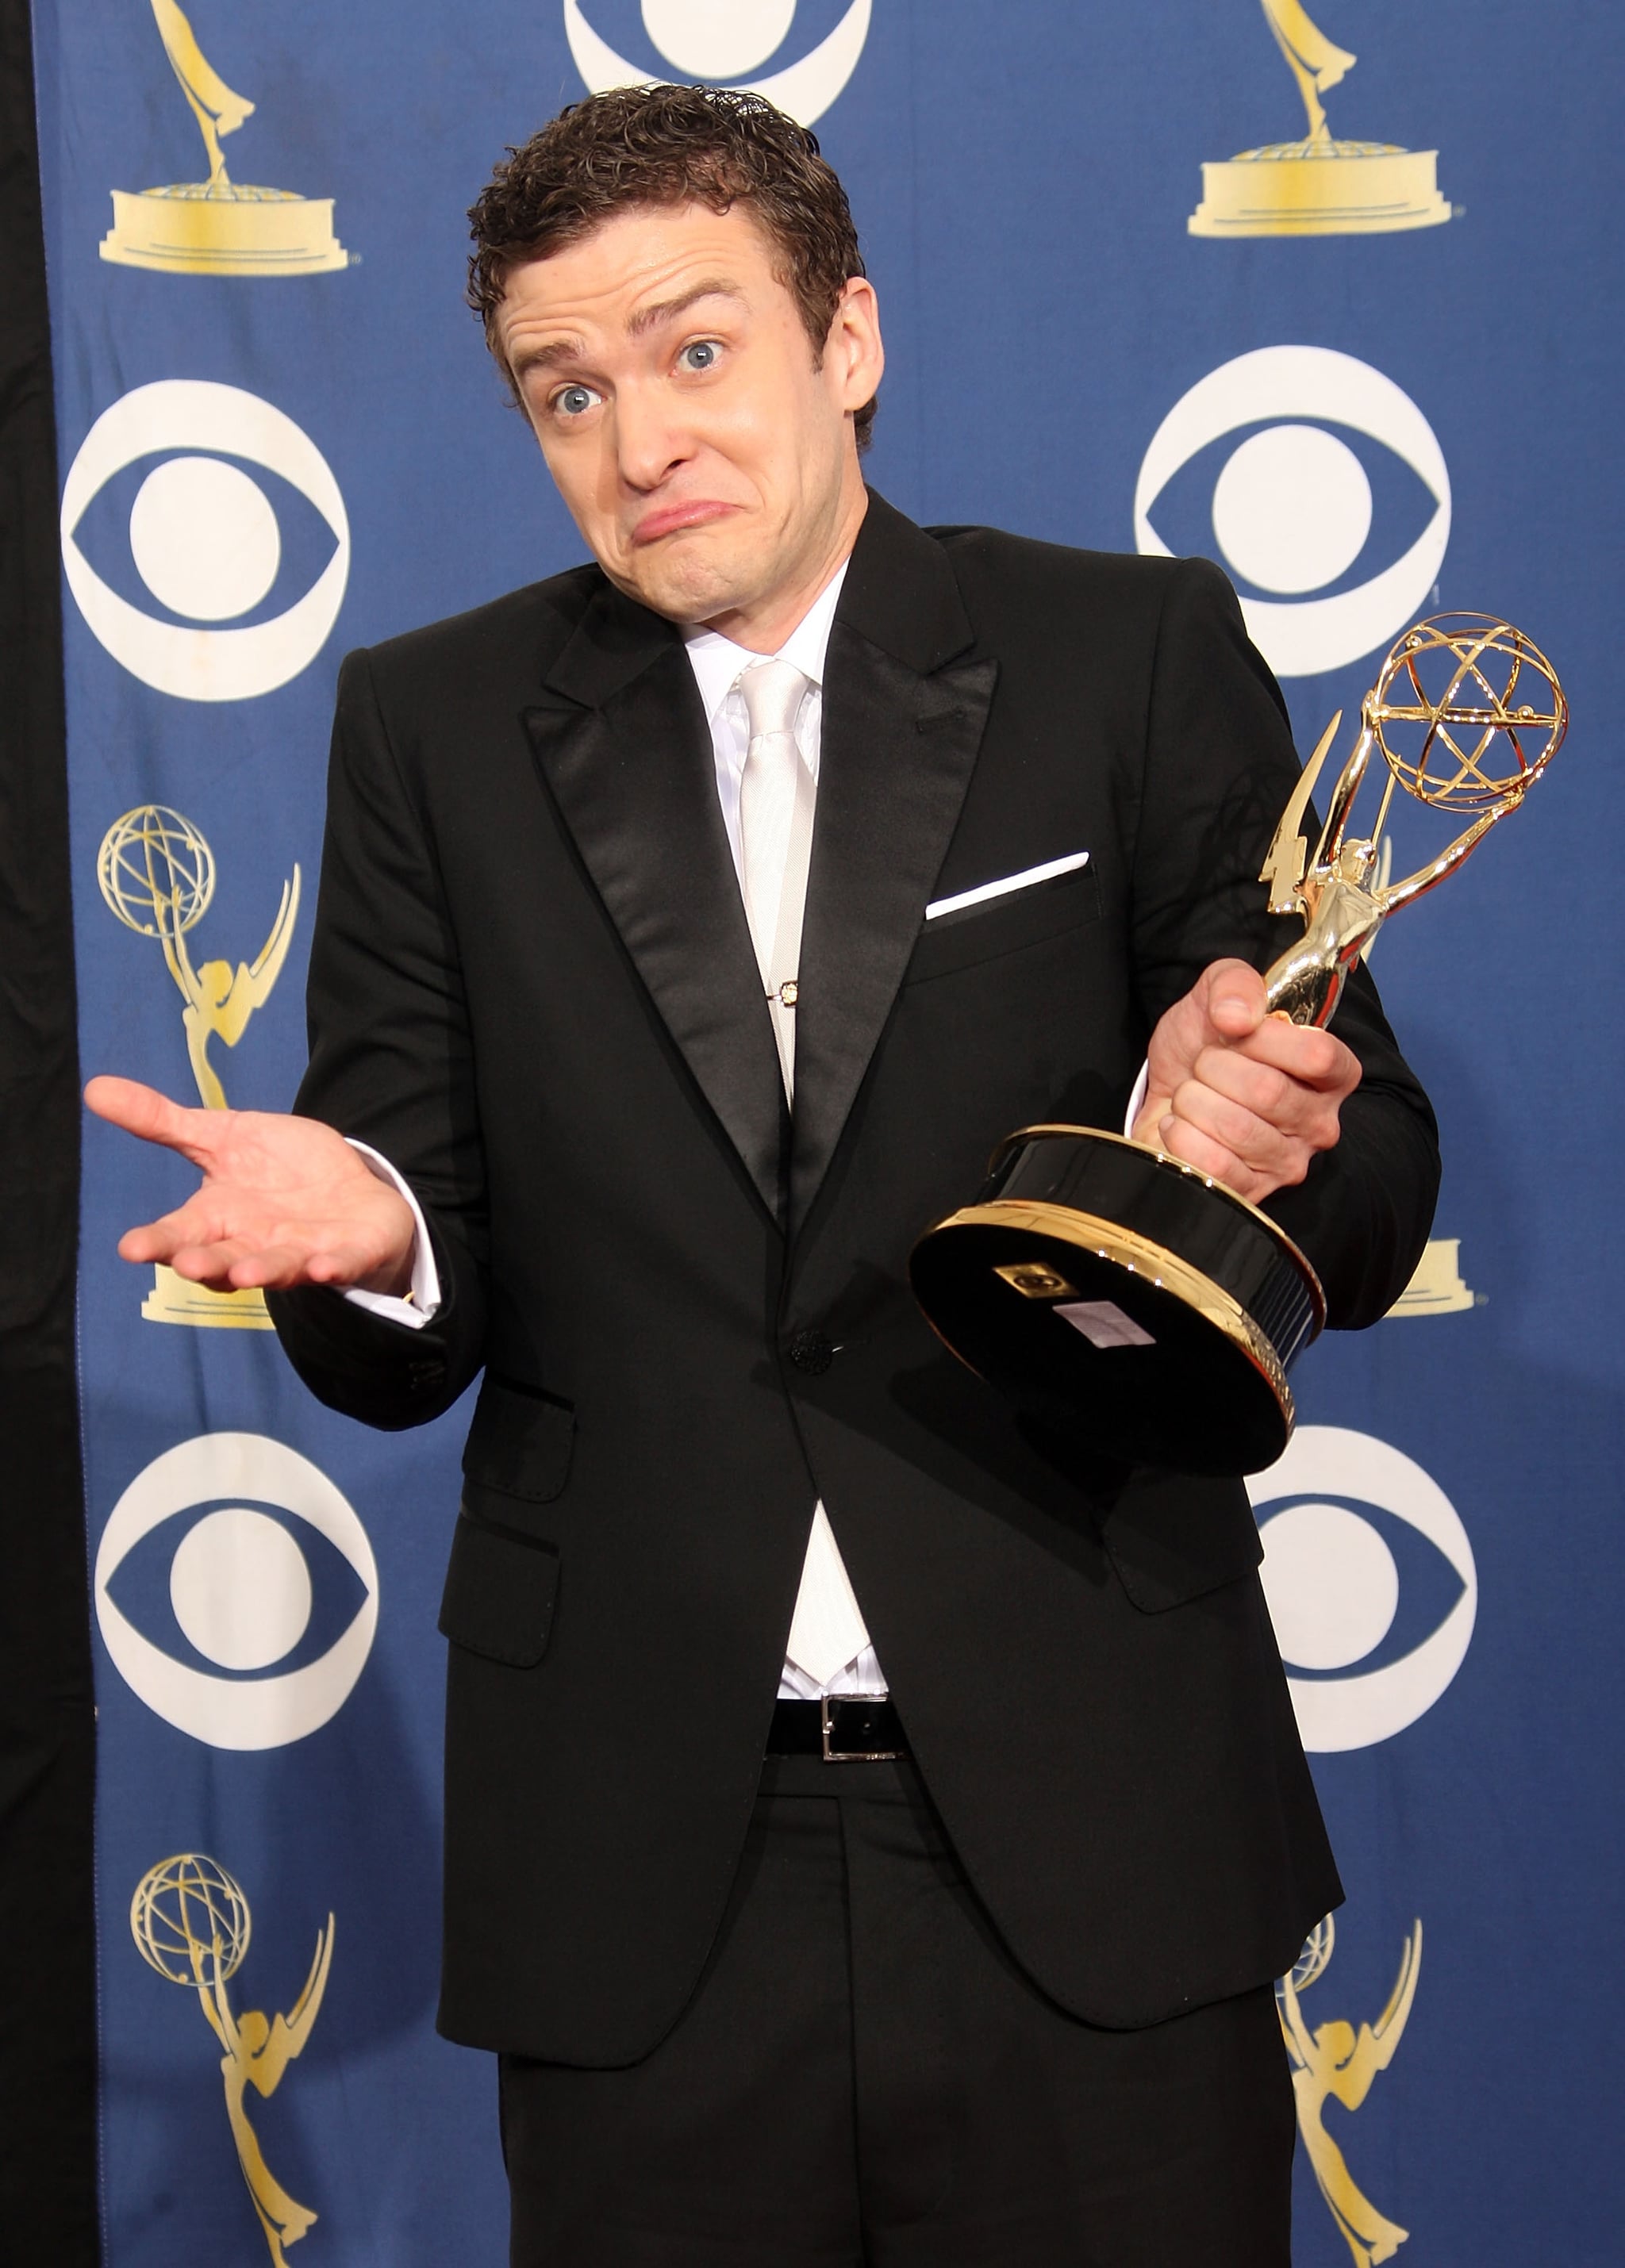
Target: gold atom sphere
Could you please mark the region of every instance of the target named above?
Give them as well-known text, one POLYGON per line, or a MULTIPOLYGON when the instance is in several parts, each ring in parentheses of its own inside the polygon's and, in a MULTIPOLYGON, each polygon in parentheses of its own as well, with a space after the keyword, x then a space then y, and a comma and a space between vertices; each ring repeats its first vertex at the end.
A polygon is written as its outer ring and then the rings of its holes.
POLYGON ((1408 630, 1391 651, 1364 710, 1391 771, 1409 793, 1439 811, 1476 813, 1522 798, 1560 746, 1568 725, 1568 705, 1553 666, 1533 642, 1508 622, 1492 615, 1455 612, 1429 618, 1408 630))
POLYGON ((106 902, 121 921, 141 935, 158 937, 189 931, 208 908, 215 887, 215 861, 209 845, 194 824, 170 807, 152 805, 133 808, 116 820, 104 836, 98 857, 98 880, 106 902))
POLYGON ((1294 1988, 1301 1992, 1315 1982, 1328 1964, 1333 1949, 1335 1934, 1333 1916, 1327 1914, 1311 1931, 1289 1973, 1294 1988))
POLYGON ((252 1920, 246 1896, 233 1875, 214 1859, 196 1852, 171 1856, 150 1869, 138 1883, 130 1906, 130 1926, 137 1947, 149 1964, 171 1981, 191 1985, 198 1982, 192 1955, 195 1950, 206 1957, 205 1980, 222 1983, 234 1973, 248 1949, 252 1920))

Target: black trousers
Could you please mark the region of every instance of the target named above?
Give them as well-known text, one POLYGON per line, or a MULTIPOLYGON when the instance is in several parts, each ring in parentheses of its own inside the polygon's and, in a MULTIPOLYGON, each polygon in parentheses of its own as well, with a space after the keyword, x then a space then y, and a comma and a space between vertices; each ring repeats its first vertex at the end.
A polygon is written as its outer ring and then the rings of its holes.
POLYGON ((648 2058, 629 2069, 593 2072, 504 2057, 500 2074, 504 2148, 513 2198, 513 2268, 1289 2268, 1294 2099, 1270 1987, 1142 2030, 1113 2033, 1059 2010, 1011 1962, 969 1888, 912 1765, 770 1757, 739 1878, 700 1988, 676 2027, 648 2058))

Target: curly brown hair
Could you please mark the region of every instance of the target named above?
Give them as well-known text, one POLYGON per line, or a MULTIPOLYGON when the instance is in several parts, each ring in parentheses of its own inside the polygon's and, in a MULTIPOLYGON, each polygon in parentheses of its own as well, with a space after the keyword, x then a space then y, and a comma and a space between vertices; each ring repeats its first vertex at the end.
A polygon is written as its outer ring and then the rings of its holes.
MULTIPOLYGON (((568 107, 521 148, 511 148, 469 215, 475 249, 469 260, 469 303, 483 320, 487 343, 506 374, 495 326, 507 272, 514 264, 544 257, 580 239, 622 209, 697 203, 721 214, 738 203, 756 218, 780 256, 775 272, 796 301, 818 364, 845 282, 866 274, 845 190, 821 153, 816 137, 758 95, 711 87, 668 85, 614 90, 568 107)), ((874 397, 854 416, 857 446, 867 448, 876 405, 874 397)))

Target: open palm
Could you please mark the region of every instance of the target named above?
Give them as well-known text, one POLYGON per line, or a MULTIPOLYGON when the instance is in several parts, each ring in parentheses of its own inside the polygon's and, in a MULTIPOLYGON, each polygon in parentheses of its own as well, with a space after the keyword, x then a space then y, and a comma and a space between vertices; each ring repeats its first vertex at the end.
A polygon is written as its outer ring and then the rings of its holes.
POLYGON ((203 1184, 188 1202, 154 1222, 127 1231, 117 1248, 131 1263, 163 1262, 185 1278, 218 1290, 318 1285, 403 1293, 408 1285, 415 1228, 410 1209, 396 1190, 375 1176, 350 1143, 321 1122, 287 1115, 182 1108, 148 1086, 104 1075, 88 1082, 85 1102, 99 1116, 144 1139, 177 1151, 203 1173, 203 1184))

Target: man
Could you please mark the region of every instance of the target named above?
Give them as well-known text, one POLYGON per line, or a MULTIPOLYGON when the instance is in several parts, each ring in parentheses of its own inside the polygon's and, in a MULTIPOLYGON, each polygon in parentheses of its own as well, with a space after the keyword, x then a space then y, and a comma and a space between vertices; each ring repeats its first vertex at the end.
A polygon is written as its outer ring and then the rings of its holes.
POLYGON ((211 1285, 265 1285, 289 1354, 323 1400, 382 1426, 434 1417, 484 1367, 441 1621, 450 1642, 443 2029, 499 2051, 517 2264, 1285 2264, 1293 2110, 1270 1985, 1338 1892, 1255 1573, 1259 1545, 1241 1485, 1112 1465, 1088 1439, 1038 1435, 938 1346, 906 1289, 912 1239, 971 1190, 996 1140, 1040 1118, 1119 1126, 1144 1064, 1135 1130, 1269 1206, 1316 1262, 1339 1324, 1375 1320, 1405 1284, 1427 1229, 1437 1170, 1431 1118, 1362 973, 1326 1034, 1267 1019, 1258 968, 1278 946, 1255 876, 1296 771, 1279 698, 1216 570, 1067 552, 977 529, 920 531, 864 490, 858 461, 883 368, 877 315, 840 189, 809 135, 750 97, 654 88, 580 104, 509 158, 476 210, 475 304, 596 563, 345 663, 340 690, 300 1118, 188 1113, 122 1082, 92 1082, 92 1106, 203 1167, 198 1195, 120 1248, 211 1285))

